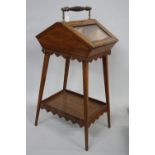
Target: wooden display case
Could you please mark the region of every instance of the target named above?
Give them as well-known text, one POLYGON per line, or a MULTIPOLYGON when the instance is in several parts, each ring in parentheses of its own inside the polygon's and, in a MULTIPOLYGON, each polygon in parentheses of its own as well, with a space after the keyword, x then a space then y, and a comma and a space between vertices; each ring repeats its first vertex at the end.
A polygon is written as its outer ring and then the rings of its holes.
MULTIPOLYGON (((56 114, 60 117, 64 117, 67 121, 69 120, 74 123, 78 123, 82 128, 84 125, 85 137, 85 149, 88 150, 88 130, 89 126, 97 120, 104 112, 107 113, 108 123, 108 127, 110 127, 110 98, 109 93, 108 70, 108 56, 111 52, 112 46, 119 40, 101 24, 97 20, 88 18, 88 20, 73 21, 67 22, 63 21, 61 22, 57 22, 36 36, 41 45, 43 49, 44 57, 40 87, 38 101, 36 116, 35 125, 38 125, 38 120, 40 109, 44 109, 49 112, 56 114), (63 89, 57 93, 43 100, 42 98, 46 77, 48 67, 49 59, 52 54, 56 54, 58 56, 62 56, 66 59, 64 80, 63 89), (99 101, 95 99, 89 97, 89 84, 89 63, 93 60, 98 58, 102 59, 105 90, 106 102, 99 101), (83 74, 83 95, 77 93, 67 89, 67 83, 70 61, 71 59, 75 59, 82 62, 83 74)), ((64 11, 80 11, 84 10, 89 11, 89 18, 91 7, 73 7, 71 8, 67 7, 62 9, 64 18, 64 11)))

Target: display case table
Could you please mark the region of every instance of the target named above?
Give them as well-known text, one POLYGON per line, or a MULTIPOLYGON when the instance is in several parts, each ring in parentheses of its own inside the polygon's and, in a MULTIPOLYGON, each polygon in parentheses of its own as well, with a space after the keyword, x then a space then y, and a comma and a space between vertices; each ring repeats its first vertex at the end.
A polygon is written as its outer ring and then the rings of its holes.
MULTIPOLYGON (((58 115, 59 117, 63 117, 66 121, 70 120, 72 123, 76 123, 80 125, 80 128, 84 126, 85 140, 85 150, 88 150, 88 130, 91 124, 95 122, 103 113, 107 113, 108 123, 109 129, 111 125, 110 120, 110 97, 109 93, 108 60, 108 55, 111 54, 111 50, 113 46, 118 40, 117 38, 102 25, 98 21, 94 19, 87 19, 89 20, 72 21, 68 22, 64 21, 60 22, 57 22, 36 36, 41 45, 43 49, 44 57, 41 80, 39 93, 35 123, 37 127, 39 114, 41 108, 46 110, 47 112, 51 112, 58 115), (50 55, 64 56, 66 61, 65 66, 63 89, 55 94, 43 100, 43 94, 46 77, 50 55), (94 60, 99 59, 97 58, 102 58, 103 72, 105 91, 106 101, 104 102, 94 99, 89 97, 89 63, 94 60), (70 62, 70 61, 75 59, 82 63, 83 77, 83 95, 72 91, 67 89, 67 84, 70 62)), ((64 11, 80 11, 84 10, 89 11, 89 18, 90 18, 90 7, 66 7, 62 9, 64 18, 64 11)))

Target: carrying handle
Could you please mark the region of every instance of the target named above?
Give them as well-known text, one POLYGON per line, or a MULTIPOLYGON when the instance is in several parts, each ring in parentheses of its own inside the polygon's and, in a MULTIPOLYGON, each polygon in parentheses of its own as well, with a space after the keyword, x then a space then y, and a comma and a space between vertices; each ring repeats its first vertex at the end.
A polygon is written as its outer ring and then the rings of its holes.
POLYGON ((77 12, 82 11, 88 11, 88 19, 92 18, 91 17, 91 10, 92 8, 88 6, 83 7, 79 6, 75 6, 73 7, 65 7, 61 8, 62 12, 62 18, 64 22, 65 18, 65 13, 67 10, 67 12, 69 11, 73 11, 77 12))

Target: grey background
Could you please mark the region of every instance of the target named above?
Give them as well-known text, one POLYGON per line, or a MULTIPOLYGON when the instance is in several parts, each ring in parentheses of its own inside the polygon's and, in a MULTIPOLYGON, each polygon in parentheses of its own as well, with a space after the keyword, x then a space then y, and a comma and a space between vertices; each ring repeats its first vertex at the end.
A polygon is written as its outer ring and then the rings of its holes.
MULTIPOLYGON (((95 124, 90 127, 89 137, 90 149, 86 154, 92 154, 119 155, 124 155, 128 154, 128 111, 127 113, 129 99, 128 98, 129 94, 128 90, 129 65, 128 61, 129 43, 128 37, 129 15, 128 16, 129 11, 128 0, 58 0, 27 0, 27 51, 26 56, 27 66, 26 70, 27 74, 27 154, 32 155, 36 154, 40 155, 45 154, 47 155, 52 154, 64 154, 68 155, 73 154, 85 154, 84 147, 83 129, 79 128, 77 125, 73 125, 69 122, 66 123, 63 119, 58 119, 58 117, 42 110, 40 114, 38 127, 34 127, 33 123, 35 118, 37 96, 38 96, 39 87, 43 57, 40 46, 35 37, 37 34, 55 22, 62 20, 62 14, 60 8, 64 6, 73 6, 77 5, 84 6, 92 6, 92 18, 96 19, 111 31, 119 40, 112 50, 112 53, 109 57, 109 70, 110 84, 111 106, 111 117, 112 125, 111 129, 107 129, 107 120, 106 115, 103 115, 95 124)), ((61 89, 63 84, 64 66, 64 59, 61 57, 51 56, 49 65, 47 78, 45 86, 44 98, 61 89)), ((96 61, 93 61, 90 65, 90 72, 89 70, 90 82, 89 95, 100 100, 105 100, 101 58, 96 61)), ((81 64, 76 61, 71 61, 68 83, 68 88, 75 91, 82 93, 82 71, 81 64)), ((72 11, 69 15, 71 20, 82 19, 87 18, 87 12, 74 13, 72 11)))

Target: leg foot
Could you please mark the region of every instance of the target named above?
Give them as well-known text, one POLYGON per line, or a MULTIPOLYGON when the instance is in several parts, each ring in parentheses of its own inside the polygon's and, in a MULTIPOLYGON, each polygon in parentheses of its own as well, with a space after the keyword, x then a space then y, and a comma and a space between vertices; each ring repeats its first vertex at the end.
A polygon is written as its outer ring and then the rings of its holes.
POLYGON ((85 150, 88 151, 88 129, 89 128, 85 127, 85 150))
POLYGON ((112 127, 111 126, 110 117, 110 112, 107 112, 107 116, 108 124, 108 128, 112 127))

